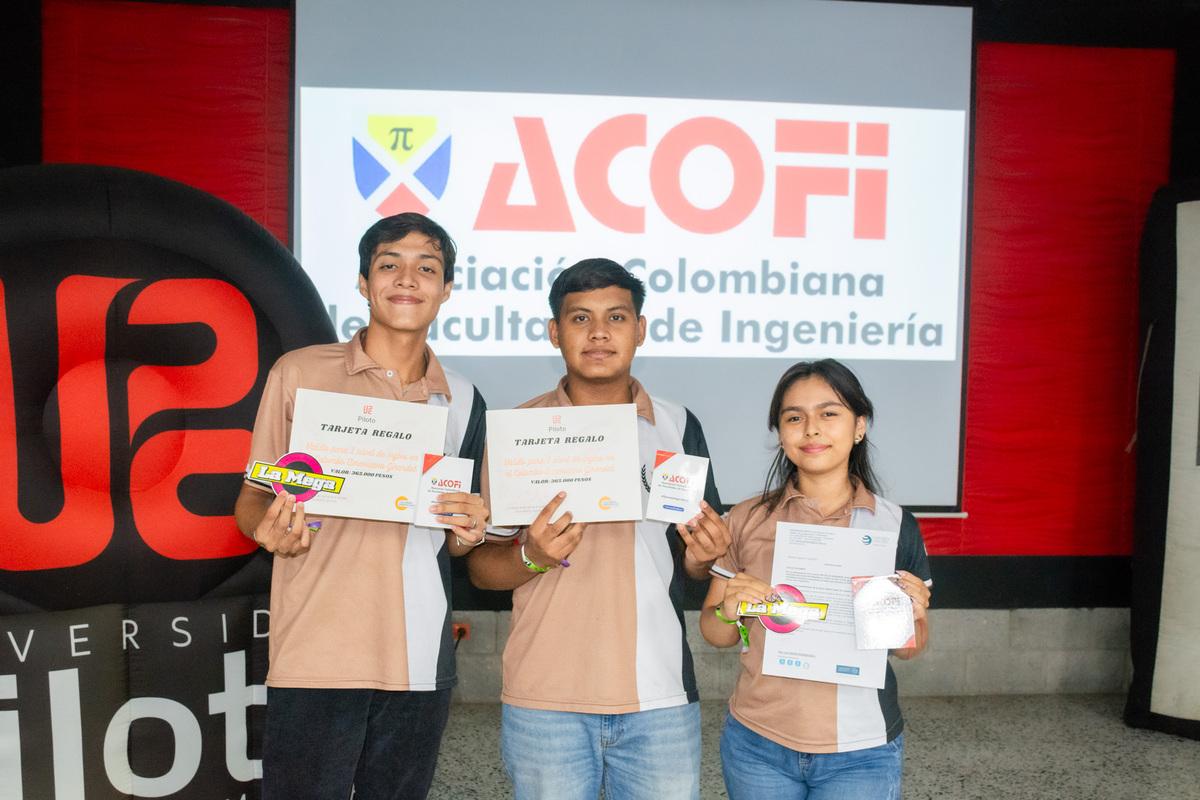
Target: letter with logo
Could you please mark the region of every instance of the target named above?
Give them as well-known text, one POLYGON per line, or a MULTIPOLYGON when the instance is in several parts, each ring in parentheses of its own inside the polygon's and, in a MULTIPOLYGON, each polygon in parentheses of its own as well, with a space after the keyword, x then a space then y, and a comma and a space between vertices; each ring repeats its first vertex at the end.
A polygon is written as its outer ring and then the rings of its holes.
POLYGON ((286 472, 282 479, 265 474, 271 465, 253 463, 250 470, 263 469, 263 474, 249 477, 305 488, 307 511, 312 514, 403 522, 413 522, 417 494, 425 453, 443 451, 448 412, 445 407, 299 388, 296 394, 290 443, 291 453, 276 464, 276 472, 286 472))
POLYGON ((426 453, 424 457, 423 468, 417 493, 414 523, 421 526, 448 529, 449 526, 439 521, 435 515, 429 511, 430 505, 436 503, 438 495, 456 492, 470 492, 474 464, 474 460, 430 453, 426 453))
POLYGON ((642 496, 638 448, 636 407, 632 404, 517 409, 487 412, 487 447, 493 523, 498 526, 528 526, 560 490, 567 494, 559 513, 570 511, 577 522, 642 520, 642 496))
POLYGON ((860 650, 857 645, 852 580, 856 576, 893 573, 898 536, 895 532, 779 522, 776 528, 776 539, 770 581, 785 601, 828 603, 828 611, 822 619, 809 619, 802 625, 773 625, 770 617, 759 617, 766 629, 762 670, 763 674, 882 689, 886 675, 887 649, 860 650))
POLYGON ((646 518, 673 523, 686 523, 700 513, 700 502, 703 498, 707 480, 709 458, 659 450, 656 453, 649 498, 647 502, 646 518))

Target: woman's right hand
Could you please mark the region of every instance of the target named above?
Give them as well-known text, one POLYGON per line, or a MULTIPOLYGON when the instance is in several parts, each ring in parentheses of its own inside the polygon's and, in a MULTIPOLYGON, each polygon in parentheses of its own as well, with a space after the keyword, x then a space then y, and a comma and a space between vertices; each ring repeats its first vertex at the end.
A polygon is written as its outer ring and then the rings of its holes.
POLYGON ((772 586, 759 579, 745 573, 738 572, 734 578, 726 582, 725 591, 722 603, 722 613, 728 620, 733 620, 737 614, 737 610, 739 602, 762 603, 777 599, 777 594, 772 586))

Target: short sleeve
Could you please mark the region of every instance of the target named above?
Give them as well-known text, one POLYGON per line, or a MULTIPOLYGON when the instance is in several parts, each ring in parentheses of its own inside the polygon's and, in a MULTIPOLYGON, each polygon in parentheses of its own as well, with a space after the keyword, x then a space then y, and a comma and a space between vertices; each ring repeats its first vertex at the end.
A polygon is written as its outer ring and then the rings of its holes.
POLYGON ((905 510, 903 513, 896 555, 896 568, 907 571, 920 578, 928 584, 932 585, 932 578, 926 549, 920 531, 918 522, 911 512, 905 510))
POLYGON ((745 525, 748 516, 739 507, 735 507, 722 516, 730 531, 731 537, 731 544, 725 553, 716 559, 715 564, 725 569, 735 573, 743 571, 743 567, 740 555, 740 541, 745 532, 745 525))
POLYGON ((702 427, 698 419, 690 410, 685 408, 685 427, 682 438, 684 452, 688 455, 709 458, 709 464, 706 480, 704 499, 710 506, 720 511, 724 510, 716 484, 712 462, 702 427))
MULTIPOLYGON (((294 406, 295 386, 288 386, 285 378, 286 366, 282 359, 270 369, 260 401, 251 439, 249 462, 260 461, 273 463, 287 453, 294 406)), ((247 480, 248 485, 268 491, 266 487, 247 480)))
POLYGON ((483 469, 486 438, 486 403, 476 387, 473 396, 472 407, 468 422, 458 454, 459 458, 468 458, 474 461, 471 492, 482 492, 483 469))

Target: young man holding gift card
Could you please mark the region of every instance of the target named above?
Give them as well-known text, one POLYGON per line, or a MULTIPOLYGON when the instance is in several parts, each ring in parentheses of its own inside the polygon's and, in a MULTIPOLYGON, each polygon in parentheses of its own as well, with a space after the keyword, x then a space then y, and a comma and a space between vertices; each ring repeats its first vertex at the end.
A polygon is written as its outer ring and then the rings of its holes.
MULTIPOLYGON (((425 797, 429 789, 455 677, 449 601, 449 555, 462 555, 482 539, 490 511, 470 486, 439 496, 436 509, 447 529, 378 520, 328 516, 316 524, 306 519, 305 502, 248 481, 236 501, 235 516, 241 530, 275 555, 272 578, 269 689, 263 753, 263 799, 344 798, 352 793, 368 799, 425 797)), ((272 463, 288 452, 297 391, 303 389, 447 407, 445 453, 476 459, 476 483, 484 442, 484 402, 472 383, 442 367, 426 343, 428 328, 452 292, 455 245, 442 228, 421 214, 406 213, 382 219, 365 232, 359 246, 359 289, 369 308, 370 324, 345 343, 314 346, 287 353, 272 367, 262 396, 251 444, 251 460, 272 463)))
MULTIPOLYGON (((682 602, 685 578, 704 579, 712 562, 724 553, 730 541, 710 467, 700 511, 678 526, 654 520, 581 524, 558 510, 567 495, 560 491, 514 542, 488 544, 471 553, 469 566, 473 582, 483 589, 513 589, 512 627, 503 656, 502 756, 518 798, 595 799, 603 786, 606 797, 667 799, 699 797, 700 719, 697 688, 683 621, 682 602)), ((634 404, 644 506, 660 452, 708 457, 701 424, 686 408, 650 395, 630 374, 634 354, 645 338, 646 320, 640 315, 645 293, 642 283, 614 261, 588 258, 562 272, 551 287, 549 333, 552 344, 562 352, 567 374, 555 389, 526 403, 523 408, 634 404)))

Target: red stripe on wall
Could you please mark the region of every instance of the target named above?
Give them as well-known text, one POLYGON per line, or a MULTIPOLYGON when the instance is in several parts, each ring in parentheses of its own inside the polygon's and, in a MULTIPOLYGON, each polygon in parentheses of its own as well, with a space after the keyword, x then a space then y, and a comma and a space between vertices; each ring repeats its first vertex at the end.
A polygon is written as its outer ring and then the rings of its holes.
POLYGON ((285 242, 288 230, 291 69, 291 15, 287 9, 259 9, 129 2, 88 2, 84 0, 43 0, 43 131, 44 161, 114 165, 151 172, 195 186, 235 204, 285 242))
POLYGON ((1171 51, 992 44, 978 47, 972 262, 963 501, 966 521, 930 520, 922 524, 931 552, 952 555, 1122 555, 1131 553, 1135 454, 1126 450, 1134 431, 1135 383, 1138 357, 1137 260, 1140 234, 1152 191, 1167 181, 1175 56, 1171 51))

